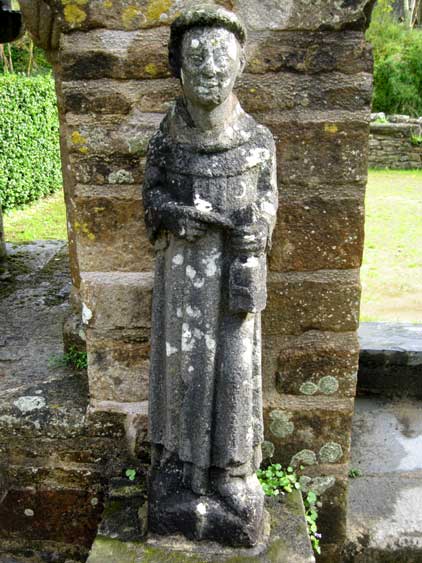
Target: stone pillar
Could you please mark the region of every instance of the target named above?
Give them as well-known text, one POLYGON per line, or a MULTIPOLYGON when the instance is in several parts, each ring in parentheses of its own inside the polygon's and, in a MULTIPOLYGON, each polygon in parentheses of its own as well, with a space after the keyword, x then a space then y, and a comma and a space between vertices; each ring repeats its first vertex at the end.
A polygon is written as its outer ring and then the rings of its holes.
MULTIPOLYGON (((270 259, 269 304, 263 319, 263 349, 266 433, 266 454, 268 459, 305 468, 303 481, 323 492, 320 525, 323 535, 323 559, 335 562, 345 535, 348 459, 358 356, 357 330, 360 294, 359 273, 362 253, 369 116, 372 84, 372 57, 363 36, 374 0, 346 2, 295 0, 281 3, 276 0, 223 0, 219 3, 241 14, 249 29, 249 64, 237 88, 242 106, 276 136, 280 201, 278 220, 270 259)), ((134 446, 137 431, 145 421, 147 393, 147 368, 152 259, 144 229, 140 191, 147 142, 179 88, 167 67, 168 25, 187 2, 180 0, 141 0, 131 5, 122 0, 55 3, 38 0, 39 5, 60 15, 63 32, 55 65, 61 125, 63 165, 75 303, 79 306, 86 326, 92 408, 127 411, 129 435, 134 446)), ((22 1, 32 7, 38 2, 22 1)))

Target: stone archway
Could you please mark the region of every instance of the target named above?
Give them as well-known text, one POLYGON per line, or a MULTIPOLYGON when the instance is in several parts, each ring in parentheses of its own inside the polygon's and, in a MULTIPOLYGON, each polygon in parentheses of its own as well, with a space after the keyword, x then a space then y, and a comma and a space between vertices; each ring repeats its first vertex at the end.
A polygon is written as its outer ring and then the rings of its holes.
MULTIPOLYGON (((250 30, 249 65, 237 89, 244 107, 272 130, 277 139, 280 210, 270 263, 269 306, 263 320, 264 340, 264 377, 267 450, 278 462, 307 465, 306 474, 323 488, 322 523, 327 561, 334 561, 344 539, 351 421, 358 360, 357 330, 360 292, 359 277, 363 243, 363 202, 366 180, 368 131, 370 113, 372 57, 363 35, 373 0, 317 1, 311 11, 306 0, 292 0, 281 5, 278 1, 230 0, 218 2, 242 14, 250 30)), ((123 0, 99 1, 20 0, 26 25, 40 46, 46 49, 54 66, 61 127, 61 143, 75 314, 83 318, 89 356, 91 410, 126 413, 132 438, 146 422, 148 340, 149 336, 152 256, 144 233, 140 193, 146 144, 179 87, 169 74, 166 56, 168 25, 185 1, 141 0, 130 5, 123 0)))

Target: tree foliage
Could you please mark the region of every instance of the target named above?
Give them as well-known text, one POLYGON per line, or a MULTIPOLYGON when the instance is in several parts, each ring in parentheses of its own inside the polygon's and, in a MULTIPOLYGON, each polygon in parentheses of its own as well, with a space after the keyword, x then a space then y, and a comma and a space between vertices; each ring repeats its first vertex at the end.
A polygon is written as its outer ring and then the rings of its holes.
POLYGON ((367 33, 367 39, 372 43, 374 54, 374 88, 373 111, 382 111, 389 114, 399 113, 415 116, 422 115, 422 29, 409 29, 405 23, 398 22, 394 17, 391 0, 379 0, 373 12, 372 21, 367 33))
POLYGON ((3 210, 21 206, 59 189, 62 185, 57 108, 53 78, 49 75, 31 77, 11 74, 0 76, 0 200, 3 210))

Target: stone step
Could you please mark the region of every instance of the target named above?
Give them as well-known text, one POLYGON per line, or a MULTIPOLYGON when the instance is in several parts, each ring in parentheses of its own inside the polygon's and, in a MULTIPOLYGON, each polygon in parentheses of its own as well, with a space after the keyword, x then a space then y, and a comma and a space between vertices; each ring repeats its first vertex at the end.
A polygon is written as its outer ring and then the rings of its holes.
POLYGON ((347 543, 343 563, 376 563, 380 562, 403 563, 416 563, 422 561, 422 411, 420 401, 405 399, 393 400, 382 398, 357 398, 355 405, 352 438, 351 468, 358 470, 361 475, 354 479, 350 479, 349 490, 347 543))
POLYGON ((266 525, 268 540, 251 549, 240 549, 228 548, 212 542, 191 542, 181 536, 161 537, 157 536, 141 539, 140 534, 146 533, 146 502, 136 512, 135 504, 140 501, 139 491, 134 487, 134 499, 116 499, 111 496, 106 505, 102 520, 87 563, 176 563, 180 562, 201 563, 266 563, 270 562, 285 563, 311 563, 315 562, 307 531, 302 498, 299 491, 280 497, 267 499, 266 507, 268 514, 266 525))
POLYGON ((400 323, 371 322, 369 323, 361 323, 359 330, 359 338, 361 346, 358 377, 358 395, 379 395, 387 397, 409 397, 422 398, 422 324, 400 323))

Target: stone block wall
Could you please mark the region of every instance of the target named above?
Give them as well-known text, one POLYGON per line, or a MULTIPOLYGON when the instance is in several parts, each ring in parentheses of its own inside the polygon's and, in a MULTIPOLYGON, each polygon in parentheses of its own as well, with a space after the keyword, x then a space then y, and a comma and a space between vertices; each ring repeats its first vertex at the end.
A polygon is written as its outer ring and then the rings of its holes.
MULTIPOLYGON (((280 206, 270 263, 268 308, 263 319, 264 406, 266 425, 266 459, 305 467, 303 482, 323 492, 321 516, 325 561, 336 562, 345 531, 348 461, 358 355, 357 329, 360 297, 359 270, 362 254, 368 134, 372 83, 372 56, 363 36, 374 0, 317 0, 310 5, 308 0, 265 0, 223 0, 219 3, 241 14, 249 28, 248 65, 236 89, 244 109, 272 130, 277 142, 280 206)), ((48 33, 38 23, 38 41, 44 39, 54 61, 61 125, 61 139, 75 308, 82 313, 88 347, 91 409, 131 412, 133 433, 144 424, 147 401, 147 366, 153 258, 143 225, 141 191, 147 142, 179 88, 167 67, 168 24, 187 3, 183 0, 83 0, 22 2, 30 30, 40 18, 31 11, 36 4, 61 21, 62 35, 58 46, 54 24, 48 33)))
POLYGON ((369 166, 373 168, 388 169, 422 169, 422 118, 413 119, 408 116, 400 115, 386 117, 384 114, 373 114, 370 126, 369 149, 369 166))

